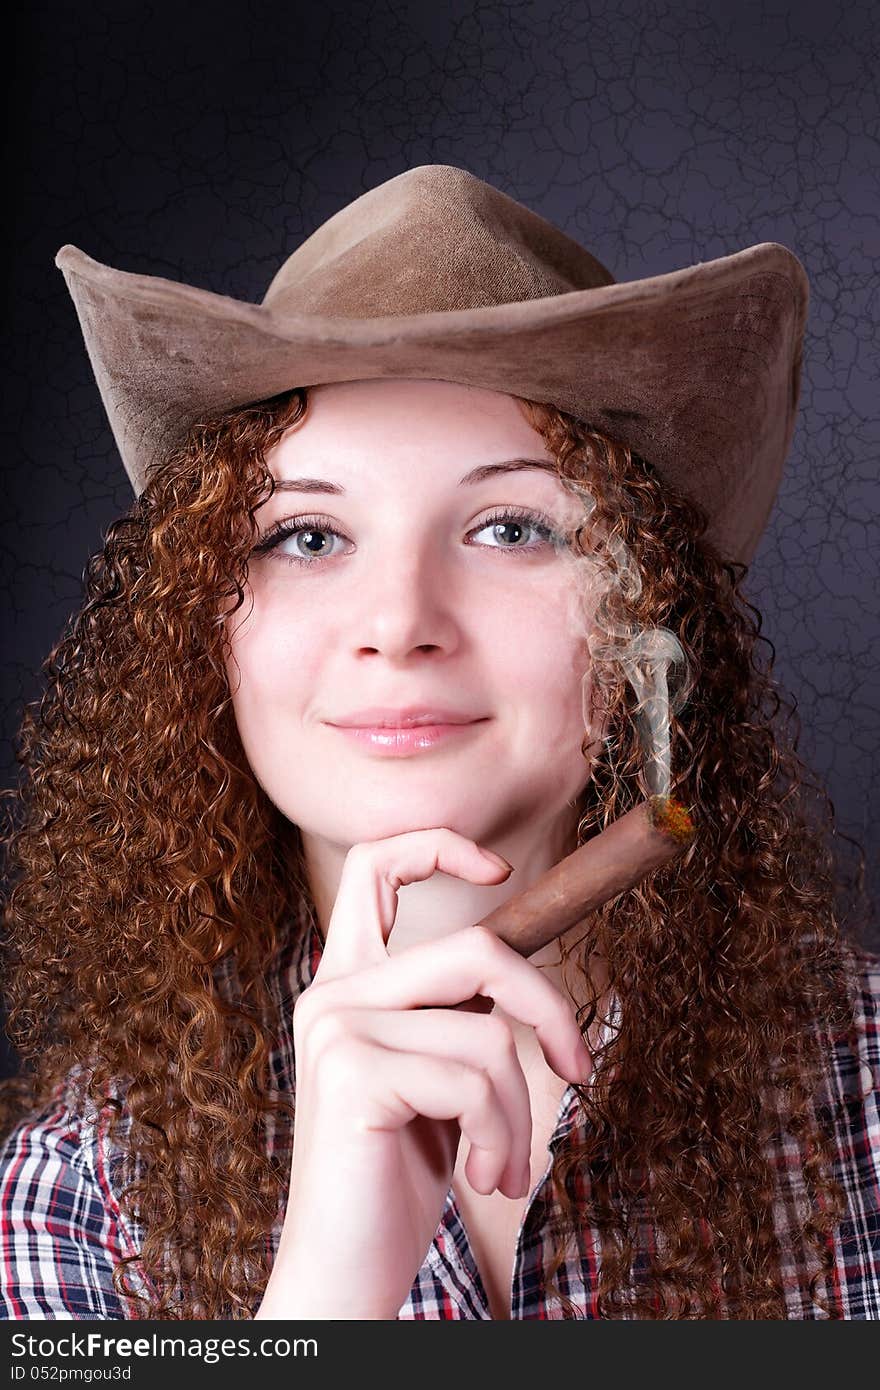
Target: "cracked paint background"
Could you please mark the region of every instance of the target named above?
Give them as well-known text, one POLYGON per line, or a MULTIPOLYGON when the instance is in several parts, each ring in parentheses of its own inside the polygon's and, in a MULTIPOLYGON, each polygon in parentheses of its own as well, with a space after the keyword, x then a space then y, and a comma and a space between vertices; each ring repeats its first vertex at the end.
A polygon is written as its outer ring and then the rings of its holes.
POLYGON ((781 241, 803 260, 812 286, 799 420, 777 504, 744 586, 775 649, 774 675, 802 721, 798 750, 831 793, 839 829, 864 846, 867 874, 862 938, 880 947, 874 902, 880 877, 878 530, 877 307, 880 46, 870 4, 568 0, 455 0, 433 8, 376 0, 335 0, 319 6, 265 4, 161 6, 95 0, 69 9, 55 0, 17 15, 14 68, 6 90, 6 332, 3 351, 3 497, 0 556, 3 609, 1 761, 4 787, 16 779, 14 744, 22 706, 40 694, 39 667, 82 597, 82 573, 108 526, 134 500, 106 422, 55 252, 66 241, 119 268, 173 278, 256 303, 284 258, 320 223, 363 191, 417 163, 463 165, 549 218, 595 253, 620 281, 665 272, 765 241, 781 241))

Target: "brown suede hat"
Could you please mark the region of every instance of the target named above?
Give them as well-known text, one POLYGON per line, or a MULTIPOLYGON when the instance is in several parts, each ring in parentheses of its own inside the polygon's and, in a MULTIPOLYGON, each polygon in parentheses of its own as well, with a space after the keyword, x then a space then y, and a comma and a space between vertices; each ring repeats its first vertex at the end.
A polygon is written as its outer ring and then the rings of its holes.
POLYGON ((460 167, 427 164, 398 175, 356 199, 319 227, 281 266, 258 305, 162 278, 119 271, 66 244, 55 256, 73 298, 98 387, 128 476, 139 496, 150 470, 201 418, 299 386, 387 377, 443 379, 553 403, 638 452, 669 483, 704 506, 711 518, 707 537, 726 558, 750 564, 775 498, 794 427, 808 296, 808 280, 800 261, 781 244, 764 243, 677 271, 619 284, 587 250, 543 218, 460 167))

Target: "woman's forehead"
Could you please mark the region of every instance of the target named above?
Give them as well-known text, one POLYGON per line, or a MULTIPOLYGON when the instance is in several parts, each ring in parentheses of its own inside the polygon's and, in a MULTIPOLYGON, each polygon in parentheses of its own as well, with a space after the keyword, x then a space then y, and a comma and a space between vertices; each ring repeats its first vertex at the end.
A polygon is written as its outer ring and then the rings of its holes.
POLYGON ((336 383, 309 388, 306 413, 285 437, 314 438, 325 430, 342 440, 357 439, 364 427, 380 431, 383 437, 395 437, 402 428, 409 431, 401 440, 415 439, 428 435, 452 439, 483 438, 497 432, 507 433, 513 431, 541 445, 540 436, 527 419, 523 408, 515 397, 506 393, 445 381, 390 378, 336 383))
POLYGON ((397 465, 421 468, 429 474, 442 468, 442 477, 464 486, 487 478, 479 471, 516 460, 531 461, 537 474, 542 465, 550 483, 556 480, 555 460, 538 431, 530 424, 519 401, 511 395, 445 382, 392 379, 376 381, 339 383, 310 389, 306 414, 287 431, 267 456, 277 480, 293 477, 304 470, 324 473, 331 466, 342 475, 351 472, 352 483, 383 468, 390 470, 397 465))

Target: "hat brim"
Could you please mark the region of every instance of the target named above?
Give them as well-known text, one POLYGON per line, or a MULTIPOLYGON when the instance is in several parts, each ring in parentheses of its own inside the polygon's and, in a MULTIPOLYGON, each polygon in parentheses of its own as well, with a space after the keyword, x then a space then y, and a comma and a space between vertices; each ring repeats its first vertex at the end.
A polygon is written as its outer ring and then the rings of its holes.
POLYGON ((116 442, 136 495, 142 491, 149 473, 201 418, 300 386, 391 377, 447 380, 554 403, 635 450, 670 484, 703 505, 711 520, 707 536, 725 558, 750 563, 775 499, 794 426, 799 392, 802 344, 809 294, 806 274, 795 255, 777 243, 762 243, 732 255, 652 277, 508 304, 450 311, 360 319, 288 314, 158 277, 121 271, 102 264, 70 244, 55 256, 74 301, 89 357, 116 442))

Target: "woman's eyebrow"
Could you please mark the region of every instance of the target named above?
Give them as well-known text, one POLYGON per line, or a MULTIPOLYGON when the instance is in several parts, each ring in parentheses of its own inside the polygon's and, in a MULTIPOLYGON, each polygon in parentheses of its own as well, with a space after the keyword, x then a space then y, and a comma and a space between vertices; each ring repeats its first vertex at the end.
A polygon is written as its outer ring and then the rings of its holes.
MULTIPOLYGON (((472 485, 483 481, 493 475, 530 469, 537 469, 556 474, 556 463, 524 457, 476 466, 459 480, 458 486, 472 485)), ((310 477, 278 480, 274 491, 281 492, 325 493, 340 495, 346 495, 346 488, 329 480, 310 477)))

